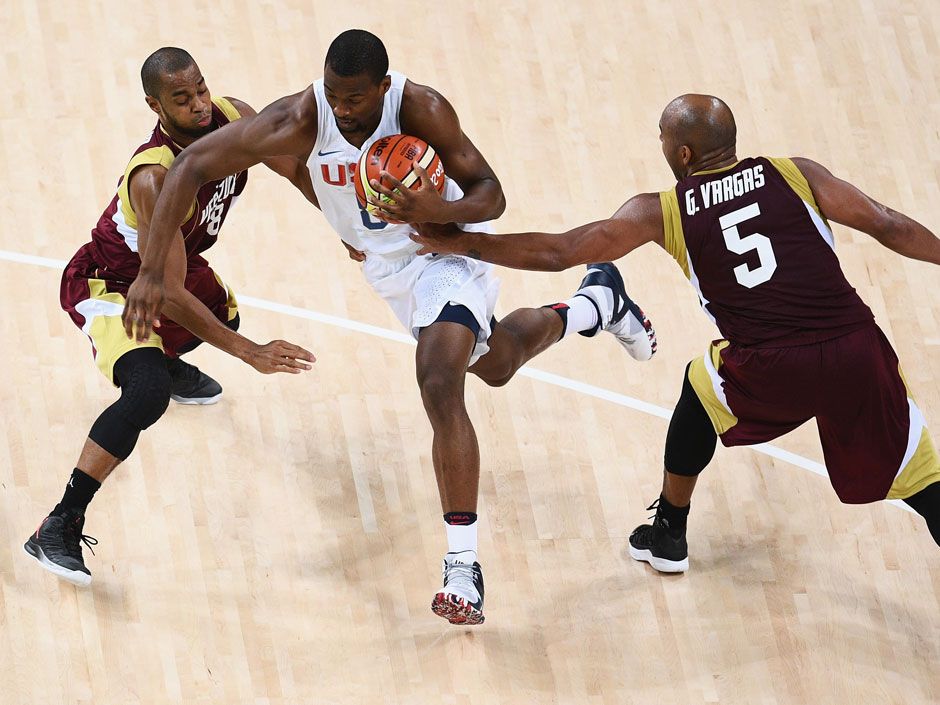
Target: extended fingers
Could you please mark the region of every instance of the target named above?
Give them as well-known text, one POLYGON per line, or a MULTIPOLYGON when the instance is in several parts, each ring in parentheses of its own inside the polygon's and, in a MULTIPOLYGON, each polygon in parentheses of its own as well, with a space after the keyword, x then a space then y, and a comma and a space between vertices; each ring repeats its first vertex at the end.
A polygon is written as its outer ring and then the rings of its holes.
POLYGON ((299 370, 310 370, 312 365, 307 363, 313 363, 317 360, 312 353, 301 347, 284 341, 279 341, 277 347, 276 352, 279 358, 279 364, 284 365, 299 370))
POLYGON ((137 320, 137 315, 133 312, 129 306, 126 305, 122 313, 122 322, 127 338, 130 339, 134 336, 134 327, 133 323, 137 320))
POLYGON ((428 173, 425 168, 420 165, 416 160, 413 164, 413 169, 416 173, 420 181, 422 188, 429 187, 431 183, 428 173))
POLYGON ((144 310, 142 314, 138 318, 135 324, 135 337, 137 343, 142 343, 149 339, 151 327, 152 317, 149 311, 144 310))
POLYGON ((389 198, 395 198, 396 194, 395 189, 405 189, 404 185, 386 172, 382 171, 380 174, 380 179, 372 179, 368 182, 374 191, 389 198), (386 182, 392 185, 390 187, 385 185, 386 182))
POLYGON ((385 194, 389 196, 395 196, 408 191, 408 188, 400 181, 395 177, 386 171, 381 171, 380 174, 381 180, 391 184, 391 192, 385 194))
POLYGON ((381 196, 378 197, 368 196, 367 201, 372 208, 372 213, 378 215, 395 212, 401 209, 401 205, 393 200, 391 201, 382 200, 381 196))

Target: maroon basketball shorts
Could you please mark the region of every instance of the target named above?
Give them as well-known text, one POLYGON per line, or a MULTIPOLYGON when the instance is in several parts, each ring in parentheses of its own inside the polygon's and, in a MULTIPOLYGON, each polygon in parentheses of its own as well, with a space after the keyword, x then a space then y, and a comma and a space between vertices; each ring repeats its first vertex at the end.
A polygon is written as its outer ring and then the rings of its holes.
POLYGON ((691 362, 689 378, 724 446, 748 445, 771 441, 815 417, 830 480, 840 499, 846 503, 864 503, 886 498, 899 499, 909 497, 933 482, 940 481, 940 462, 920 411, 907 388, 896 355, 880 328, 874 323, 827 341, 791 347, 761 348, 738 346, 725 340, 713 341, 706 355, 691 362))
MULTIPOLYGON (((161 318, 161 326, 155 330, 145 342, 139 343, 126 337, 121 317, 129 284, 125 282, 110 280, 100 273, 92 258, 91 244, 80 249, 66 267, 61 280, 60 303, 72 320, 90 339, 95 360, 100 371, 113 383, 113 364, 125 353, 139 347, 152 347, 160 349, 170 357, 175 357, 181 347, 196 340, 192 333, 167 318, 161 318)), ((233 294, 202 257, 194 256, 189 259, 185 287, 222 321, 227 323, 237 315, 237 303, 233 294)))

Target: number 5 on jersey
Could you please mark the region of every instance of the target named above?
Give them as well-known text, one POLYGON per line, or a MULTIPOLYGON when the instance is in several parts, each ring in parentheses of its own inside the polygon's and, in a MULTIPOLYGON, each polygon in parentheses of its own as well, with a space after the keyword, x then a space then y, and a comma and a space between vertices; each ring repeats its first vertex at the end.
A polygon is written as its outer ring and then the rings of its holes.
POLYGON ((733 253, 741 255, 756 249, 760 264, 754 269, 749 269, 746 263, 735 267, 733 271, 736 279, 743 287, 752 288, 770 280, 777 267, 775 255, 769 238, 757 232, 741 238, 737 225, 760 215, 760 208, 756 202, 720 217, 719 222, 727 249, 733 253))

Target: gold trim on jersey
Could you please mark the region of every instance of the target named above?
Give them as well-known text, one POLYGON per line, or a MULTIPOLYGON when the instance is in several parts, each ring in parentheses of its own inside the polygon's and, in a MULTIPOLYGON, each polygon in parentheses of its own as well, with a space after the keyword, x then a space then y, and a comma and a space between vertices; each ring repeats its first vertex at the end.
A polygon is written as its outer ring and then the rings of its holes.
POLYGON ((716 433, 720 435, 732 428, 738 423, 738 419, 728 407, 722 387, 722 381, 718 373, 722 363, 720 352, 730 344, 728 340, 719 340, 711 343, 706 354, 692 361, 688 373, 688 379, 706 411, 716 433))
POLYGON ((229 120, 231 122, 241 118, 240 114, 231 101, 224 97, 213 97, 212 101, 222 112, 229 120))
POLYGON ((686 277, 691 280, 688 255, 684 236, 678 200, 675 189, 660 192, 660 200, 663 213, 665 249, 678 263, 686 277))
POLYGON ((731 164, 731 165, 714 169, 704 170, 694 172, 691 176, 707 175, 712 174, 719 173, 730 170, 736 167, 740 163, 740 159, 731 164))
POLYGON ((825 223, 828 228, 828 222, 823 215, 816 202, 811 189, 805 177, 793 161, 789 158, 765 157, 783 177, 796 194, 816 212, 825 223))
MULTIPOLYGON (((142 166, 151 165, 159 165, 168 170, 176 157, 168 146, 164 145, 149 148, 135 155, 128 164, 125 170, 124 176, 118 189, 119 203, 126 225, 137 232, 137 218, 130 201, 129 194, 129 180, 133 171, 142 166)), ((214 97, 211 102, 227 117, 230 122, 240 119, 241 115, 230 100, 224 97, 214 97)), ((197 205, 194 200, 183 222, 188 220, 194 215, 197 205)), ((159 128, 165 135, 169 136, 160 124, 159 128)))
POLYGON ((136 231, 137 227, 137 217, 130 203, 129 192, 129 179, 134 170, 142 166, 153 165, 159 165, 168 170, 174 160, 175 156, 167 145, 148 148, 134 155, 126 167, 124 176, 118 188, 119 203, 126 225, 136 231))

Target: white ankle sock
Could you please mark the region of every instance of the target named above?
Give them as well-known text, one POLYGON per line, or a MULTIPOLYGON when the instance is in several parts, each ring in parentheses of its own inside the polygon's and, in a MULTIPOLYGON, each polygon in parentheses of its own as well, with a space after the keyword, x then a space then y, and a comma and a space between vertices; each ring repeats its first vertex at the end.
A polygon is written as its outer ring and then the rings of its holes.
POLYGON ((594 328, 598 323, 598 313, 596 305, 584 296, 574 296, 571 298, 562 302, 560 302, 568 306, 567 323, 563 338, 569 337, 569 335, 594 328))
POLYGON ((478 535, 477 528, 478 524, 475 519, 473 523, 460 525, 444 523, 447 535, 449 553, 457 553, 465 551, 471 551, 475 561, 478 544, 478 535))

